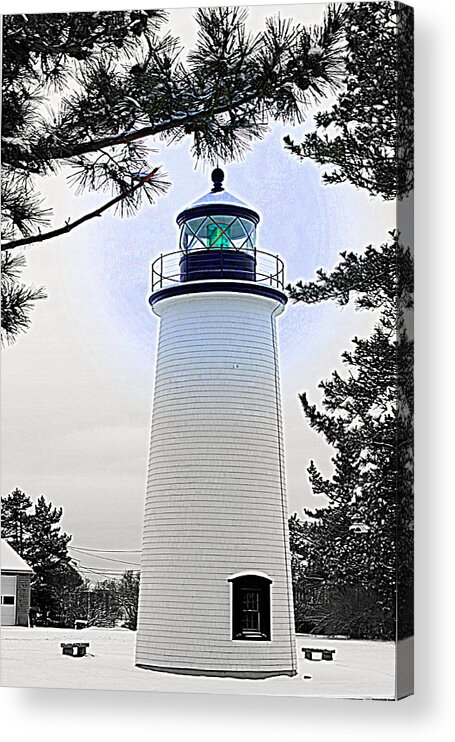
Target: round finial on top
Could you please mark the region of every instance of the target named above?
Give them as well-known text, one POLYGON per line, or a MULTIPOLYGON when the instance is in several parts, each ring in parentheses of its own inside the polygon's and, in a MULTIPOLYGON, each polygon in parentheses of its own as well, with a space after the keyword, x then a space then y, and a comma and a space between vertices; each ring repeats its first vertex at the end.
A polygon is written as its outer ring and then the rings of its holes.
POLYGON ((211 178, 213 183, 213 187, 210 191, 214 193, 223 191, 224 189, 223 187, 224 173, 222 169, 217 167, 211 172, 211 178))

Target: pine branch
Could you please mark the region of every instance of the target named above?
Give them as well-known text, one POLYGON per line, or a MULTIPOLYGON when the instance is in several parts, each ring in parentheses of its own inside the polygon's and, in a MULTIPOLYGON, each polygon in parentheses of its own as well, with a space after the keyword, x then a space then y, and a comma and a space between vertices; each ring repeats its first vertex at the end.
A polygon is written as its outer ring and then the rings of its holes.
POLYGON ((62 147, 58 153, 53 153, 52 160, 68 159, 79 155, 97 151, 105 147, 116 146, 148 137, 174 130, 205 119, 209 114, 214 116, 226 113, 254 101, 258 96, 258 90, 253 91, 234 102, 228 100, 221 105, 212 108, 190 113, 184 116, 176 116, 160 123, 147 126, 131 132, 77 144, 72 147, 62 147))
POLYGON ((121 201, 126 198, 131 196, 138 190, 144 186, 158 172, 159 168, 156 168, 144 177, 136 184, 123 193, 110 200, 102 206, 84 215, 72 223, 67 222, 64 227, 58 228, 45 233, 41 233, 29 237, 2 243, 1 250, 10 250, 18 247, 48 240, 68 233, 77 227, 95 217, 99 217, 102 213, 121 201))

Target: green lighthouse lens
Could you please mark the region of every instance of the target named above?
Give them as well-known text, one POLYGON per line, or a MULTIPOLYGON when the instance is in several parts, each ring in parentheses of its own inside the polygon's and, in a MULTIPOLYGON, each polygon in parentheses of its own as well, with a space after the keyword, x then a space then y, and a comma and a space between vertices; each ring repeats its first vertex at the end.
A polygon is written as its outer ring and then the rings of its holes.
POLYGON ((223 230, 219 225, 215 224, 209 224, 207 227, 207 247, 212 248, 229 248, 231 243, 229 236, 229 227, 225 227, 223 230))

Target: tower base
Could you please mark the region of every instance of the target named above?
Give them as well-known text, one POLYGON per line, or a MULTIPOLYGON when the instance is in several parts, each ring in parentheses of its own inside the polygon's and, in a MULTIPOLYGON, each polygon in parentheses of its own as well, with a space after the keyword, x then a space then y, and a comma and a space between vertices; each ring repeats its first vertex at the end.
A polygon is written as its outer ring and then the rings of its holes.
POLYGON ((286 676, 293 677, 297 675, 297 671, 293 669, 288 669, 268 671, 252 671, 246 670, 242 671, 228 670, 212 670, 188 668, 173 668, 140 664, 135 664, 138 668, 152 671, 183 675, 203 676, 242 679, 265 679, 278 676, 286 676))

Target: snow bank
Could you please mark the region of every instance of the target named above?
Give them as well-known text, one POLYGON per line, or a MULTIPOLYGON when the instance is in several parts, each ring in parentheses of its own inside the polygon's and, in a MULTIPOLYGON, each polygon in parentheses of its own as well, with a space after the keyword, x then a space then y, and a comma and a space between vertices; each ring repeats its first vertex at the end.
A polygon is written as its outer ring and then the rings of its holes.
POLYGON ((238 694, 285 695, 308 697, 314 696, 393 699, 395 692, 395 646, 393 642, 376 642, 321 638, 300 635, 296 638, 299 663, 298 675, 293 678, 279 677, 262 680, 245 680, 205 677, 183 676, 140 669, 134 666, 135 633, 124 629, 91 628, 77 631, 69 629, 5 627, 1 632, 1 686, 19 687, 93 689, 238 694), (333 662, 304 660, 301 648, 309 646, 336 650, 333 662), (67 641, 90 642, 86 658, 74 658, 62 655, 60 643, 67 641))

